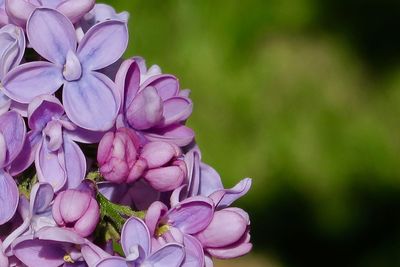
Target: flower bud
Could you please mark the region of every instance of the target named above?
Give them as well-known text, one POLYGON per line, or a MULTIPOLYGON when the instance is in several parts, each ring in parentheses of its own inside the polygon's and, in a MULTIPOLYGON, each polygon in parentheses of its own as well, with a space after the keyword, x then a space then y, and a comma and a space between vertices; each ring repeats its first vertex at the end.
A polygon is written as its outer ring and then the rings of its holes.
POLYGON ((83 237, 89 236, 95 229, 99 221, 100 212, 98 204, 95 199, 89 191, 81 191, 74 189, 69 189, 57 195, 52 208, 53 218, 59 226, 70 228, 83 237))
POLYGON ((202 231, 196 235, 197 238, 201 243, 206 251, 216 258, 221 258, 223 259, 239 257, 249 252, 253 245, 249 241, 250 238, 249 233, 249 227, 250 221, 247 213, 238 208, 227 208, 215 212, 211 223, 202 231))
POLYGON ((137 169, 138 177, 142 174, 144 166, 142 167, 137 161, 139 145, 139 139, 133 131, 127 128, 120 128, 115 132, 107 132, 102 139, 99 145, 97 158, 101 173, 106 180, 117 183, 125 183, 128 177, 133 168, 137 169))

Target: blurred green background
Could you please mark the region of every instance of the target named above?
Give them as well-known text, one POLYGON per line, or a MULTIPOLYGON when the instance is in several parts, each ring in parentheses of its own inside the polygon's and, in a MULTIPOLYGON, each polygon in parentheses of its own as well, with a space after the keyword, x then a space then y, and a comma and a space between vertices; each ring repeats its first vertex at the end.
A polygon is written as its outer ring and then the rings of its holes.
POLYGON ((384 266, 400 266, 400 16, 400 1, 380 0, 246 0, 178 0, 174 1, 112 0, 106 2, 114 6, 118 11, 127 10, 131 13, 130 28, 131 40, 127 56, 142 55, 151 64, 157 64, 167 73, 175 74, 180 80, 182 88, 190 88, 195 106, 189 125, 195 129, 197 141, 203 151, 203 160, 218 169, 228 188, 244 177, 252 177, 254 182, 251 192, 236 204, 248 210, 252 218, 252 236, 255 246, 254 252, 244 260, 232 261, 219 266, 384 266))

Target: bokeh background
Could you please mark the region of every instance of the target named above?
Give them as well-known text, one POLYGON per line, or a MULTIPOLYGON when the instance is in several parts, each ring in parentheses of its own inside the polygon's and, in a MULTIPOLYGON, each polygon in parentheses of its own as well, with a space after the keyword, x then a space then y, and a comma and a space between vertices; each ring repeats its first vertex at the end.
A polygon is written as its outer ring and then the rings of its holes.
POLYGON ((182 88, 190 88, 195 106, 189 125, 195 129, 204 160, 219 171, 228 188, 247 175, 253 178, 254 184, 249 194, 236 204, 248 210, 252 218, 252 236, 255 247, 254 252, 242 259, 217 264, 217 266, 256 266, 283 267, 321 266, 384 267, 400 266, 400 0, 178 0, 174 1, 132 0, 108 0, 118 11, 127 10, 131 13, 130 27, 131 41, 127 55, 142 55, 149 64, 159 64, 165 73, 172 73, 179 77, 182 88))

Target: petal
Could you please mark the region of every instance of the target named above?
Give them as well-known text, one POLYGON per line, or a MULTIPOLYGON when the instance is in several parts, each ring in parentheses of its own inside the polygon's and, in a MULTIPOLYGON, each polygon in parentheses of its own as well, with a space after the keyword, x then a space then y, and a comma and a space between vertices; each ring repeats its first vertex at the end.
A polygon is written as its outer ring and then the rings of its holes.
POLYGON ((33 239, 35 240, 28 240, 17 243, 13 248, 13 251, 16 257, 27 266, 40 266, 57 267, 64 263, 63 258, 66 252, 61 245, 56 242, 52 241, 33 239))
POLYGON ((243 243, 239 245, 234 247, 222 248, 213 248, 207 249, 207 253, 208 251, 212 256, 217 258, 220 259, 229 259, 233 258, 240 257, 250 252, 252 248, 252 244, 250 243, 243 243))
POLYGON ((200 170, 201 174, 200 181, 200 189, 199 194, 203 196, 208 196, 215 192, 215 191, 222 190, 223 188, 222 182, 220 176, 216 170, 210 166, 204 163, 200 163, 200 170))
POLYGON ((110 257, 102 260, 95 266, 97 267, 126 267, 124 266, 128 267, 130 266, 124 258, 113 256, 115 257, 110 257))
POLYGON ((2 203, 2 206, 0 210, 0 225, 1 225, 9 221, 14 215, 16 211, 18 205, 19 199, 19 194, 17 186, 13 178, 7 173, 0 169, 0 203, 2 203))
POLYGON ((139 130, 145 130, 157 126, 162 120, 163 105, 162 100, 154 87, 147 87, 139 93, 132 101, 129 106, 126 106, 126 110, 125 115, 128 122, 132 128, 139 130))
POLYGON ((74 226, 74 230, 82 236, 86 237, 92 234, 94 231, 99 221, 100 217, 100 210, 98 205, 95 199, 93 197, 90 201, 89 207, 88 208, 81 218, 76 222, 74 226))
POLYGON ((158 191, 163 192, 174 190, 182 184, 185 174, 181 168, 177 166, 167 166, 169 167, 164 167, 148 170, 144 175, 144 177, 149 184, 158 191))
POLYGON ((5 5, 7 13, 12 21, 20 26, 25 27, 26 22, 36 7, 35 6, 35 5, 27 1, 23 0, 5 0, 6 4, 5 5))
POLYGON ((41 144, 40 144, 36 153, 35 160, 35 164, 39 181, 48 183, 52 185, 55 191, 59 191, 62 187, 63 188, 66 182, 66 176, 65 167, 63 157, 63 152, 61 151, 53 152, 48 149, 46 142, 42 140, 41 144))
POLYGON ((30 17, 27 23, 27 33, 30 44, 34 49, 37 52, 46 59, 53 63, 57 63, 61 65, 65 64, 67 54, 69 50, 76 51, 77 41, 75 30, 69 19, 54 9, 44 8, 37 8, 30 17))
POLYGON ((123 62, 120 67, 117 73, 115 82, 117 87, 124 99, 122 99, 123 107, 121 107, 122 111, 125 111, 126 107, 130 105, 137 93, 139 89, 140 81, 140 71, 136 61, 132 59, 128 59, 123 62))
POLYGON ((135 217, 131 217, 131 218, 127 220, 123 227, 121 234, 121 244, 124 252, 127 257, 131 253, 130 251, 133 247, 138 246, 142 248, 146 255, 149 255, 150 253, 151 246, 149 229, 143 221, 135 217))
POLYGON ((0 95, 0 115, 5 113, 9 110, 11 106, 11 102, 12 102, 10 98, 4 94, 3 89, 4 88, 1 88, 0 95))
POLYGON ((64 151, 64 156, 67 178, 67 188, 75 188, 79 186, 79 185, 85 177, 86 171, 86 160, 85 156, 79 146, 68 137, 69 136, 64 135, 64 141, 63 145, 64 151))
POLYGON ((211 200, 207 198, 197 196, 189 198, 183 201, 179 204, 172 208, 166 216, 171 225, 175 227, 180 229, 183 233, 190 234, 194 234, 204 229, 208 226, 212 219, 214 211, 214 206, 211 200))
POLYGON ((171 161, 175 157, 179 157, 181 152, 180 149, 172 144, 165 142, 150 142, 145 145, 142 150, 140 157, 146 160, 148 168, 157 168, 162 166, 166 164, 171 161))
POLYGON ((34 161, 36 152, 41 142, 41 134, 37 132, 30 131, 26 136, 23 148, 22 149, 18 156, 13 161, 8 170, 11 175, 17 175, 19 174, 28 168, 34 161))
POLYGON ((182 267, 204 267, 204 260, 205 258, 203 248, 200 242, 195 238, 189 235, 184 235, 184 236, 185 258, 181 266, 182 267))
POLYGON ((77 190, 68 190, 63 193, 61 198, 60 207, 60 213, 62 217, 66 223, 73 223, 80 219, 88 209, 91 202, 91 196, 85 192, 81 192, 77 190))
POLYGON ((245 178, 236 185, 231 189, 225 189, 225 194, 224 196, 218 205, 219 208, 223 208, 231 205, 234 201, 238 199, 247 193, 251 187, 252 181, 250 178, 245 178))
POLYGON ((86 244, 87 242, 86 240, 73 231, 64 228, 56 227, 45 227, 36 233, 36 237, 43 240, 52 240, 60 242, 69 243, 79 245, 86 244))
POLYGON ((105 258, 107 258, 111 256, 112 255, 110 255, 102 249, 90 242, 87 242, 87 244, 83 246, 82 245, 81 252, 83 257, 88 266, 96 266, 96 263, 105 258))
POLYGON ((221 210, 215 212, 212 220, 210 224, 201 232, 196 235, 197 239, 202 243, 204 247, 210 247, 217 248, 227 246, 232 244, 239 240, 243 235, 246 231, 248 223, 241 215, 235 212, 227 210, 221 210))
POLYGON ((0 59, 0 80, 2 80, 7 73, 13 68, 19 65, 22 59, 23 55, 25 51, 25 35, 23 29, 11 24, 5 25, 0 31, 0 52, 1 50, 0 59))
POLYGON ((177 79, 173 76, 172 75, 168 75, 162 74, 164 75, 160 75, 154 76, 145 81, 140 90, 142 90, 148 86, 155 87, 160 97, 164 100, 166 100, 170 98, 178 95, 179 89, 179 83, 177 79))
POLYGON ((64 129, 64 133, 66 133, 71 140, 75 141, 80 143, 89 144, 99 143, 103 136, 104 136, 105 132, 92 131, 84 129, 80 127, 76 127, 76 129, 72 130, 70 130, 64 129))
POLYGON ((7 96, 16 101, 22 103, 31 103, 35 97, 45 94, 51 94, 58 90, 63 83, 61 68, 49 62, 39 61, 37 62, 32 62, 21 65, 10 71, 6 76, 3 82, 4 92, 7 96))
POLYGON ((65 84, 63 92, 63 101, 65 110, 68 117, 72 122, 79 126, 88 130, 97 131, 105 131, 111 128, 114 124, 119 109, 120 101, 120 97, 114 83, 106 76, 100 73, 95 72, 85 73, 80 82, 69 82, 65 84))
POLYGON ((33 186, 31 193, 30 202, 30 211, 32 215, 44 212, 45 211, 49 208, 51 202, 52 202, 54 195, 54 191, 51 185, 46 183, 38 183, 33 186))
POLYGON ((128 31, 126 23, 116 20, 109 20, 97 24, 90 29, 85 35, 80 44, 78 50, 78 57, 79 57, 83 67, 90 70, 98 70, 106 67, 117 61, 122 56, 126 49, 128 44, 128 31))
POLYGON ((181 97, 174 97, 164 101, 163 106, 163 113, 164 119, 163 124, 165 125, 169 125, 178 123, 183 122, 188 119, 192 112, 193 106, 192 102, 189 99, 181 97))
POLYGON ((145 218, 145 222, 149 229, 151 237, 152 236, 153 236, 158 223, 160 219, 168 210, 167 206, 161 202, 159 201, 155 201, 149 208, 146 213, 145 218))
POLYGON ((0 131, 4 138, 7 150, 6 158, 3 166, 7 166, 13 162, 13 161, 18 155, 22 149, 25 141, 26 131, 26 127, 22 117, 18 113, 11 111, 0 116, 0 131))
POLYGON ((153 132, 144 132, 143 134, 148 140, 153 141, 161 141, 170 142, 175 144, 181 147, 183 147, 190 144, 194 139, 194 131, 191 129, 183 125, 177 124, 179 125, 168 126, 170 127, 154 130, 151 131, 153 132))
POLYGON ((150 266, 157 267, 166 267, 164 266, 173 267, 179 267, 181 264, 183 260, 185 255, 184 250, 182 245, 178 244, 171 243, 164 246, 155 252, 149 257, 148 257, 144 263, 144 265, 148 262, 150 266))
POLYGON ((4 136, 0 131, 0 166, 5 166, 7 154, 7 144, 4 136))
POLYGON ((200 151, 196 149, 193 149, 187 153, 184 158, 185 163, 186 163, 188 173, 187 177, 188 181, 188 195, 191 196, 195 195, 199 195, 200 179, 200 160, 201 154, 200 156, 200 151))
POLYGON ((66 16, 74 23, 78 22, 80 18, 84 16, 87 13, 93 8, 95 4, 95 0, 67 0, 69 1, 64 1, 59 5, 57 6, 57 10, 64 14, 66 16))
POLYGON ((41 131, 46 125, 50 121, 54 118, 59 118, 63 115, 64 111, 63 107, 59 100, 55 97, 50 95, 40 95, 31 102, 28 107, 28 123, 29 127, 33 130, 41 131))

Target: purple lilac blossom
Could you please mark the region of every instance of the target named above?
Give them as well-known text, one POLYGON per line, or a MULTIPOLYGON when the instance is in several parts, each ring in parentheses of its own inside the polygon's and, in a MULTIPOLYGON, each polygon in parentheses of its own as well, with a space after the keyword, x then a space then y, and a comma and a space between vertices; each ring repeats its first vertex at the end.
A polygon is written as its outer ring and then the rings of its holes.
POLYGON ((86 171, 86 163, 85 156, 78 145, 72 141, 76 138, 69 134, 77 130, 77 126, 70 122, 64 114, 64 109, 58 99, 53 96, 43 95, 33 100, 29 106, 28 111, 28 125, 31 130, 28 134, 22 151, 11 168, 12 173, 19 173, 24 170, 35 161, 36 168, 39 181, 50 183, 56 192, 65 187, 70 188, 76 188, 84 178, 86 171))
POLYGON ((121 233, 121 244, 126 258, 118 257, 109 257, 99 262, 95 267, 138 266, 169 267, 179 267, 184 259, 185 255, 183 246, 177 243, 170 243, 163 246, 156 250, 152 250, 150 233, 148 228, 143 221, 134 217, 130 217, 125 223, 121 233))
POLYGON ((95 3, 95 0, 4 0, 5 4, 5 8, 12 22, 23 27, 25 26, 29 18, 32 13, 36 8, 41 7, 53 8, 57 10, 66 16, 74 23, 78 21, 83 16, 92 9, 95 3))
POLYGON ((45 8, 38 8, 31 15, 27 24, 27 33, 30 44, 38 53, 50 62, 42 61, 32 62, 21 65, 9 72, 4 81, 5 93, 12 99, 21 103, 29 103, 36 97, 43 94, 51 94, 55 92, 63 85, 62 97, 64 108, 69 119, 77 125, 88 130, 99 131, 106 131, 113 126, 120 104, 120 97, 114 83, 105 75, 96 71, 106 67, 118 60, 127 47, 128 35, 126 23, 116 20, 110 20, 94 25, 86 34, 77 48, 77 39, 74 27, 67 17, 53 9, 45 8))
MULTIPOLYGON (((172 142, 179 146, 185 146, 192 142, 194 138, 194 132, 183 124, 192 113, 192 103, 186 94, 182 95, 179 86, 179 82, 174 76, 163 74, 152 76, 142 83, 141 81, 145 76, 141 75, 141 68, 133 58, 124 62, 121 66, 116 78, 116 84, 122 95, 122 103, 120 111, 120 121, 127 126, 132 128, 149 140, 154 141, 165 141, 172 142)), ((143 62, 140 63, 143 71, 143 62)))

